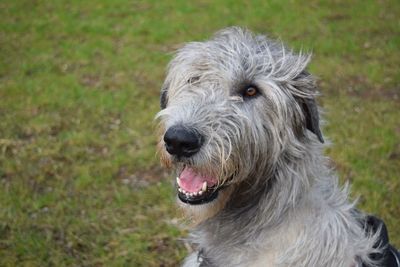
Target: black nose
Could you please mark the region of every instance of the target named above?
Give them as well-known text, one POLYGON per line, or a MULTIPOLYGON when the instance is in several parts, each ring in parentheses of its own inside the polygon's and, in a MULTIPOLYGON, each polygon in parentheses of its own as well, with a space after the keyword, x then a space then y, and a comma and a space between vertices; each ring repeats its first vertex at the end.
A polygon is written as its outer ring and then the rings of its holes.
POLYGON ((203 137, 196 131, 189 129, 185 128, 181 125, 177 125, 169 128, 166 132, 164 136, 164 140, 167 152, 173 155, 178 156, 189 157, 193 155, 199 151, 202 145, 203 141, 203 137))

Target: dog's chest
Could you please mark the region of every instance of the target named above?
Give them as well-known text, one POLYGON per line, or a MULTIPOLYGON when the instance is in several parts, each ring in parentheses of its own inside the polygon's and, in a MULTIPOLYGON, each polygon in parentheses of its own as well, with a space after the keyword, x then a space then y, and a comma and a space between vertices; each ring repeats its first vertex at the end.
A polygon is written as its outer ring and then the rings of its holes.
MULTIPOLYGON (((287 227, 285 231, 278 230, 274 232, 269 232, 267 236, 260 236, 256 238, 250 243, 246 242, 247 245, 231 247, 227 246, 221 246, 215 247, 211 250, 218 253, 212 253, 208 254, 201 251, 198 255, 198 260, 200 258, 200 262, 204 262, 202 266, 231 266, 266 267, 286 266, 284 265, 278 265, 279 258, 282 257, 288 246, 288 244, 292 244, 296 239, 296 235, 290 230, 287 227)), ((211 248, 211 243, 209 243, 205 246, 211 248)))

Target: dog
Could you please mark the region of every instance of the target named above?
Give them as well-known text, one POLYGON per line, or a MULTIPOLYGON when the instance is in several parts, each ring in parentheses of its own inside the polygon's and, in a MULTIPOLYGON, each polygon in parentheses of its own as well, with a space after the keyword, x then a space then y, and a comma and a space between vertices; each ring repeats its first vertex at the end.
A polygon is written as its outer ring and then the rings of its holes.
POLYGON ((315 79, 306 69, 311 55, 294 52, 280 42, 238 27, 232 27, 219 31, 209 41, 188 43, 179 50, 169 65, 167 75, 161 91, 161 110, 156 116, 159 121, 159 136, 158 151, 163 165, 174 169, 177 174, 176 183, 178 203, 196 224, 189 238, 196 250, 184 260, 183 266, 261 266, 265 267, 310 266, 320 267, 399 266, 399 253, 389 244, 385 226, 379 219, 360 213, 349 199, 348 186, 339 187, 337 175, 329 168, 329 160, 323 154, 324 138, 320 128, 319 109, 316 103, 317 89, 315 79))

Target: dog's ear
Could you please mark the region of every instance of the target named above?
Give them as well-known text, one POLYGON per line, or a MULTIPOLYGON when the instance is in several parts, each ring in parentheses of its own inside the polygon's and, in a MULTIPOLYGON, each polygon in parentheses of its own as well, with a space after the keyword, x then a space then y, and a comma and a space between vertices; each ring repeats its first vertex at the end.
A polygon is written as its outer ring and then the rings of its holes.
POLYGON ((317 136, 319 141, 324 144, 324 140, 320 129, 319 122, 319 117, 318 108, 316 102, 314 98, 299 98, 298 101, 302 109, 306 124, 306 128, 312 132, 317 136))
POLYGON ((168 99, 168 86, 165 84, 164 84, 161 90, 160 99, 160 107, 161 109, 165 109, 167 105, 168 99))
POLYGON ((312 76, 307 70, 303 70, 296 78, 294 81, 294 87, 298 90, 304 92, 311 92, 306 94, 310 96, 298 96, 300 95, 295 96, 296 100, 301 107, 304 118, 305 118, 306 128, 316 135, 321 143, 325 143, 320 129, 319 120, 319 115, 318 108, 317 104, 313 95, 317 90, 315 80, 312 76))

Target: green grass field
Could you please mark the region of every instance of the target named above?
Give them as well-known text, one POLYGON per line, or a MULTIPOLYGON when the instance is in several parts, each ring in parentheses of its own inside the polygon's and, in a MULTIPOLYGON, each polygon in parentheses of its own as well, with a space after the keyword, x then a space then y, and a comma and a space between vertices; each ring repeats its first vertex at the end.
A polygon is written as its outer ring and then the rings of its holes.
POLYGON ((179 225, 181 216, 175 207, 171 177, 160 168, 155 153, 156 142, 154 116, 158 110, 158 96, 166 65, 177 47, 185 41, 205 39, 222 27, 239 25, 280 38, 297 49, 313 50, 314 56, 310 70, 320 78, 319 85, 323 96, 319 99, 327 121, 323 133, 332 140, 333 145, 327 149, 343 181, 352 181, 352 197, 360 197, 360 207, 383 218, 387 224, 394 244, 400 248, 400 72, 400 3, 396 1, 252 1, 180 1, 41 1, 3 0, 0 6, 0 266, 176 266, 187 252, 179 237, 186 235, 179 225))

